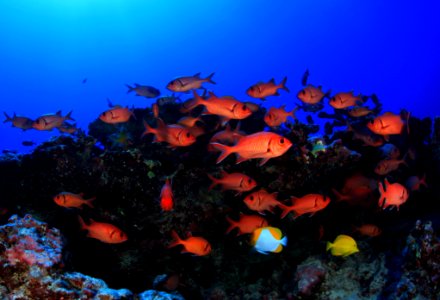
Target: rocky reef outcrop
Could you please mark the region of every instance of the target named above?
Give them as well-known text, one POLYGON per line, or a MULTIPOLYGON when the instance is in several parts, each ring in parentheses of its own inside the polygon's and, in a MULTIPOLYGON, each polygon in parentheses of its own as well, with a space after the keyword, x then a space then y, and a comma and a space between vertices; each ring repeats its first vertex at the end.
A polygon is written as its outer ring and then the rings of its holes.
POLYGON ((45 223, 36 220, 30 214, 21 218, 14 214, 6 225, 0 226, 0 298, 6 300, 49 300, 53 299, 74 300, 85 300, 89 299, 102 300, 127 300, 136 299, 145 300, 156 299, 179 300, 184 299, 180 295, 151 290, 136 295, 127 289, 110 289, 103 280, 95 278, 76 272, 63 272, 62 253, 63 239, 58 229, 51 228, 45 223))

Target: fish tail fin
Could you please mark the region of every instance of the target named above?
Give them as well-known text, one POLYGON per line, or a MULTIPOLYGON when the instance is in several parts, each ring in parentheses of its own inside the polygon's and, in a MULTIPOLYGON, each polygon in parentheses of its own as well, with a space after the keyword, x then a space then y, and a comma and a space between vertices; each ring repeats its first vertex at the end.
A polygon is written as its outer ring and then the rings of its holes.
POLYGON ((327 242, 326 247, 326 251, 330 250, 332 248, 333 244, 331 242, 327 242))
POLYGON ((93 197, 89 199, 88 199, 83 203, 87 205, 91 208, 94 208, 93 202, 96 198, 97 197, 93 197))
POLYGON ((184 104, 180 110, 183 113, 187 113, 191 111, 196 107, 202 104, 203 104, 204 100, 201 96, 200 97, 194 89, 193 92, 193 99, 188 101, 184 104))
POLYGON ((219 184, 219 180, 210 174, 207 174, 207 175, 212 182, 208 189, 209 191, 213 189, 215 186, 219 184))
POLYGON ((84 221, 81 216, 78 216, 78 220, 80 225, 81 230, 87 230, 88 228, 88 226, 84 221))
POLYGON ((135 89, 135 88, 127 84, 125 84, 127 88, 128 88, 127 93, 128 94, 134 91, 135 89))
POLYGON ((157 130, 148 125, 148 124, 144 119, 143 121, 143 125, 144 123, 145 130, 142 134, 141 137, 145 136, 144 135, 152 133, 152 134, 156 134, 156 132, 157 130))
POLYGON ((423 185, 424 187, 428 187, 427 183, 426 182, 426 173, 425 173, 420 180, 420 185, 423 185))
POLYGON ((284 246, 286 246, 288 241, 287 236, 284 236, 280 241, 280 243, 284 246))
POLYGON ((182 242, 182 241, 179 236, 175 230, 171 230, 173 231, 171 233, 173 240, 168 246, 168 248, 171 248, 181 244, 182 242))
POLYGON ((336 200, 337 202, 342 201, 349 200, 350 198, 349 196, 345 195, 344 195, 338 191, 336 189, 332 188, 332 192, 335 194, 336 198, 336 200))
POLYGON ((224 159, 232 153, 233 153, 233 148, 230 146, 225 145, 218 143, 210 143, 210 144, 215 150, 220 151, 221 151, 221 153, 217 160, 217 164, 224 160, 224 159))
POLYGON ((282 212, 280 218, 282 219, 286 217, 292 210, 291 207, 285 205, 281 203, 282 204, 278 205, 282 210, 282 212))
POLYGON ((280 88, 288 92, 290 92, 290 91, 286 85, 285 85, 287 81, 287 77, 288 76, 284 77, 279 86, 280 86, 280 88))
POLYGON ((292 109, 289 113, 292 118, 296 119, 296 114, 295 116, 296 111, 300 110, 299 109, 299 106, 296 106, 296 107, 292 109))
POLYGON ((204 79, 208 82, 214 84, 215 84, 217 83, 213 81, 212 78, 214 76, 215 72, 212 73, 207 77, 204 79))
POLYGON ((74 121, 74 120, 71 116, 71 115, 73 111, 70 111, 64 118, 64 120, 70 120, 74 121))
POLYGON ((385 193, 383 185, 380 181, 378 185, 378 186, 380 194, 380 199, 379 197, 378 203, 379 207, 383 207, 385 203, 385 193))
POLYGON ((230 225, 226 231, 225 234, 226 234, 230 233, 233 229, 237 227, 237 222, 236 222, 227 216, 226 215, 226 219, 230 225))
POLYGON ((331 98, 331 94, 332 90, 330 89, 324 94, 323 98, 327 98, 330 99, 331 98))
POLYGON ((5 112, 4 113, 4 114, 6 118, 3 123, 10 122, 12 122, 13 119, 5 112))

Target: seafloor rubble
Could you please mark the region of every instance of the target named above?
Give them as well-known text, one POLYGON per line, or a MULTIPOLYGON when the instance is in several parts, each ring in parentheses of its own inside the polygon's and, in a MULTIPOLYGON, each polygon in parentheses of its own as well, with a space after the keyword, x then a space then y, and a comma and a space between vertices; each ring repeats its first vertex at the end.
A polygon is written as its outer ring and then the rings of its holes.
MULTIPOLYGON (((9 154, 0 157, 0 173, 1 207, 8 212, 0 216, 3 224, 11 214, 29 215, 48 224, 45 228, 58 228, 64 239, 62 255, 50 267, 36 271, 38 285, 43 284, 49 275, 69 285, 77 296, 83 288, 82 283, 73 289, 69 278, 78 272, 104 280, 114 291, 127 288, 136 294, 150 288, 170 292, 166 284, 157 283, 157 276, 164 273, 167 278, 177 278, 174 288, 186 299, 324 299, 346 299, 350 296, 368 300, 375 296, 403 299, 418 295, 432 297, 438 293, 438 252, 422 245, 428 240, 415 236, 413 240, 424 251, 405 246, 407 236, 418 219, 434 221, 431 228, 438 228, 440 191, 434 182, 440 177, 440 121, 436 118, 432 134, 430 119, 410 118, 411 134, 390 138, 404 152, 412 153, 408 163, 387 176, 390 182, 402 181, 410 176, 426 174, 429 186, 411 194, 410 199, 398 210, 382 210, 377 204, 379 195, 376 190, 361 202, 338 200, 332 190, 343 190, 344 178, 352 174, 361 173, 378 181, 383 180, 372 172, 381 155, 376 148, 364 146, 351 132, 340 131, 315 138, 317 125, 295 122, 276 130, 295 144, 286 154, 262 166, 252 160, 236 165, 232 157, 216 166, 217 153, 208 152, 206 147, 212 134, 201 135, 191 147, 175 149, 151 142, 151 136, 142 137, 144 119, 154 125, 151 110, 134 109, 135 117, 128 123, 117 126, 105 124, 98 120, 90 124, 89 135, 59 136, 38 146, 29 155, 9 154), (217 176, 221 168, 228 172, 243 172, 253 177, 261 187, 278 194, 277 199, 284 201, 290 197, 315 192, 330 195, 332 200, 329 206, 312 217, 280 218, 280 211, 265 216, 270 225, 278 227, 290 238, 287 247, 280 254, 262 255, 253 251, 247 235, 235 236, 235 232, 225 235, 228 226, 226 215, 236 220, 241 212, 247 212, 241 197, 230 191, 209 190, 210 182, 207 173, 217 176), (113 245, 87 238, 79 225, 78 216, 114 224, 128 234, 128 242, 113 245), (212 245, 213 251, 207 258, 181 254, 179 248, 167 249, 173 229, 183 236, 187 233, 204 236, 212 245), (353 234, 359 243, 360 253, 344 259, 325 253, 325 243, 342 233, 353 234), (62 191, 84 193, 86 197, 96 197, 94 208, 68 209, 57 206, 51 199, 62 191), (168 177, 172 177, 175 206, 171 212, 162 212, 158 200, 161 188, 168 177), (380 236, 371 238, 354 235, 353 226, 373 222, 379 224, 383 232, 380 236)), ((251 132, 262 131, 264 108, 241 123, 240 131, 251 132)), ((175 123, 178 117, 178 105, 166 104, 160 113, 166 123, 175 123)), ((23 265, 11 266, 2 259, 1 271, 7 283, 12 273, 25 271, 23 265)), ((204 130, 209 133, 216 132, 216 118, 208 116, 204 120, 204 130)), ((438 250, 438 242, 432 229, 429 248, 438 250)), ((31 276, 33 268, 26 265, 26 276, 31 276)), ((4 284, 4 294, 15 289, 4 284)), ((13 247, 27 247, 25 241, 13 247)), ((92 289, 96 295, 100 289, 96 286, 92 289)))

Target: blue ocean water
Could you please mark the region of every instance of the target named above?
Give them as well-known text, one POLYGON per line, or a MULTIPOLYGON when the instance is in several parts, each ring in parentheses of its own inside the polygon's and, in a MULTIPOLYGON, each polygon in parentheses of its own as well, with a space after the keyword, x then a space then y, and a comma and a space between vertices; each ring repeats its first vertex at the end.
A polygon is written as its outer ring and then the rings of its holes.
MULTIPOLYGON (((250 85, 274 77, 277 83, 286 75, 290 94, 282 91, 280 97, 271 97, 264 105, 268 107, 285 104, 292 109, 298 101, 296 94, 301 87, 301 78, 306 68, 310 70, 309 82, 334 91, 353 91, 367 95, 376 93, 387 111, 399 112, 403 107, 417 117, 434 116, 440 111, 438 88, 440 76, 440 3, 434 1, 418 3, 414 1, 239 1, 227 0, 217 1, 75 0, 9 1, 1 0, 0 5, 0 94, 1 110, 10 115, 14 113, 32 118, 60 110, 65 114, 71 110, 78 126, 84 129, 107 108, 107 97, 117 104, 139 107, 150 106, 153 101, 126 93, 125 84, 139 83, 156 87, 165 95, 171 93, 164 88, 173 77, 201 72, 203 77, 215 71, 216 85, 208 87, 220 95, 233 95, 242 101, 252 101, 245 92, 250 85)), ((24 139, 42 143, 59 131, 43 132, 32 130, 24 132, 6 123, 0 125, 1 149, 30 150, 20 144, 24 139)), ((304 118, 305 114, 299 111, 298 118, 304 118)))

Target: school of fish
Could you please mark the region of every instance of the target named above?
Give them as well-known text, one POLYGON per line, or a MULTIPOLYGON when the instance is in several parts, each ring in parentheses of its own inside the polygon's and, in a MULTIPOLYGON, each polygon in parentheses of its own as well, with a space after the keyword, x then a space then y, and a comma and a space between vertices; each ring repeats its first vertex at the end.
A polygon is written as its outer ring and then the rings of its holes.
MULTIPOLYGON (((287 238, 280 229, 270 225, 264 216, 268 213, 279 214, 280 221, 291 214, 294 220, 304 215, 312 216, 325 209, 333 201, 360 202, 370 198, 378 191, 381 196, 376 200, 378 209, 399 208, 406 203, 411 194, 427 186, 425 175, 416 174, 408 178, 406 182, 389 182, 387 175, 407 166, 411 156, 410 150, 402 157, 399 147, 390 143, 390 136, 409 134, 410 113, 380 112, 377 96, 356 95, 353 91, 343 91, 332 95, 331 89, 324 93, 322 86, 308 83, 309 73, 307 69, 301 81, 303 87, 296 95, 300 103, 290 110, 286 110, 286 104, 279 107, 270 106, 263 118, 268 127, 264 131, 248 133, 240 131, 240 122, 233 130, 228 121, 246 119, 261 108, 257 104, 230 96, 218 96, 211 91, 207 92, 204 84, 216 84, 213 80, 214 73, 202 79, 199 72, 192 76, 182 76, 169 81, 165 88, 175 93, 192 94, 192 98, 184 102, 174 95, 159 98, 160 90, 147 85, 126 85, 129 93, 148 98, 158 98, 151 109, 156 124, 150 124, 144 120, 145 130, 141 137, 153 135, 153 142, 162 143, 169 148, 188 147, 194 144, 199 136, 207 134, 203 127, 205 115, 213 115, 218 117, 217 130, 213 133, 207 146, 208 150, 220 153, 215 163, 220 164, 232 154, 236 156, 236 164, 250 160, 260 159, 259 166, 286 154, 293 145, 292 141, 273 131, 289 122, 289 118, 296 119, 295 113, 301 110, 305 112, 319 112, 324 106, 324 99, 328 98, 328 103, 335 111, 334 115, 321 112, 320 117, 333 118, 346 126, 353 138, 366 146, 377 148, 382 158, 370 169, 379 177, 375 180, 360 173, 348 175, 341 190, 334 188, 326 194, 319 190, 303 195, 292 196, 288 199, 278 199, 277 191, 270 191, 264 183, 255 181, 252 175, 239 172, 229 173, 220 168, 217 174, 206 174, 213 183, 208 187, 209 191, 220 185, 222 192, 233 191, 236 197, 240 197, 247 210, 236 220, 230 216, 224 216, 229 226, 225 230, 226 234, 235 231, 237 235, 250 235, 249 242, 257 252, 264 254, 281 252, 287 245, 287 238), (167 103, 180 103, 182 116, 175 124, 166 124, 160 117, 162 106, 167 103), (199 106, 203 107, 202 113, 197 116, 192 113, 199 106), (376 107, 363 106, 371 98, 376 107), (198 89, 204 91, 201 96, 198 89)), ((5 121, 22 130, 51 130, 56 128, 63 133, 74 134, 77 130, 76 125, 66 122, 73 119, 70 112, 64 116, 59 112, 52 114, 43 114, 34 119, 14 114, 11 116, 5 112, 5 121)), ((127 241, 129 237, 115 225, 90 219, 86 222, 78 216, 80 228, 89 232, 87 236, 105 243, 117 244, 127 241)), ((188 236, 182 239, 176 231, 171 231, 172 240, 167 247, 183 246, 182 251, 198 256, 210 255, 212 248, 210 242, 202 236, 188 236)), ((288 77, 284 77, 278 85, 274 79, 255 83, 246 90, 246 94, 252 98, 267 101, 271 97, 290 92, 286 85, 288 77)), ((52 197, 55 204, 66 209, 94 209, 95 196, 85 200, 82 193, 61 191, 52 197)), ((133 110, 119 105, 113 105, 109 100, 109 107, 96 117, 103 122, 114 126, 129 122, 134 116, 133 110)), ((344 257, 359 252, 356 240, 345 234, 339 234, 333 243, 328 242, 326 248, 332 255, 344 257)), ((164 214, 173 214, 175 200, 171 175, 164 182, 157 202, 164 214)), ((354 228, 353 233, 371 237, 379 236, 383 231, 375 224, 363 224, 354 228)), ((124 136, 117 136, 116 141, 122 140, 124 136)), ((33 142, 25 141, 32 147, 33 142)))

